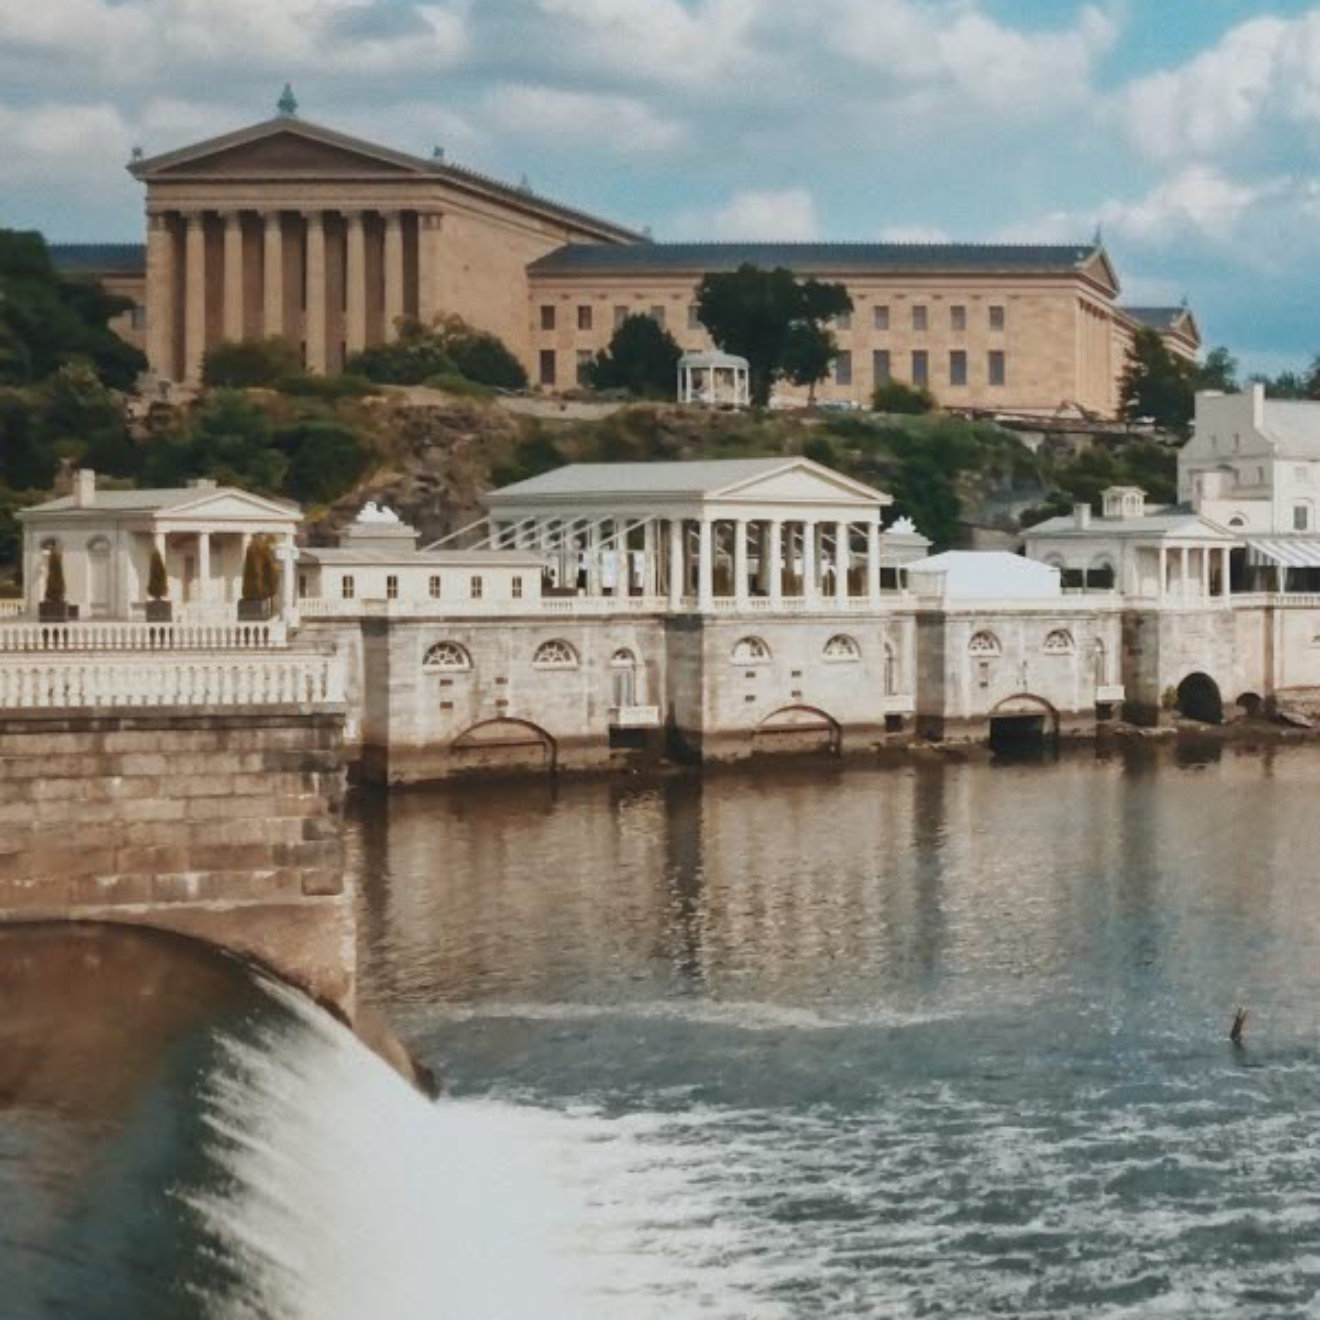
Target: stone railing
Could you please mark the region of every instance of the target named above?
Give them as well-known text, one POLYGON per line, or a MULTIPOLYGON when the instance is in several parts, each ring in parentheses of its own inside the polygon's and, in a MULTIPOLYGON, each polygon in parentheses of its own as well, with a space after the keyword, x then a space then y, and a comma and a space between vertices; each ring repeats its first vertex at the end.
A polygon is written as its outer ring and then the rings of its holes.
POLYGON ((24 620, 13 622, 0 620, 0 652, 173 651, 217 651, 278 649, 287 646, 287 626, 281 621, 209 623, 181 622, 157 623, 123 622, 93 622, 43 623, 24 620))
POLYGON ((25 602, 21 599, 7 599, 0 599, 0 620, 19 617, 23 615, 25 608, 25 602))
POLYGON ((1229 603, 1235 607, 1250 608, 1276 607, 1281 608, 1320 608, 1320 594, 1304 593, 1239 593, 1229 598, 1229 603))
POLYGON ((0 710, 71 708, 75 709, 322 706, 344 702, 343 664, 337 655, 286 651, 207 657, 162 653, 152 656, 0 656, 0 710))

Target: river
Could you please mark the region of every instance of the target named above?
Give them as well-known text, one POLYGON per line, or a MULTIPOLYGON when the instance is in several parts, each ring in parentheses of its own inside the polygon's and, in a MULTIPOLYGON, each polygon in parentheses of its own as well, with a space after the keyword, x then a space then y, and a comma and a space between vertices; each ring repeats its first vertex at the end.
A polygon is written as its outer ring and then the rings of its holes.
POLYGON ((922 764, 886 769, 800 767, 647 781, 491 784, 354 797, 348 851, 360 883, 363 989, 449 1089, 437 1105, 423 1101, 326 1016, 233 963, 172 940, 129 932, 0 936, 0 1313, 6 1316, 495 1317, 1297 1316, 1314 1314, 1320 1292, 1320 747, 1273 752, 1231 748, 1008 764, 922 764), (1226 1040, 1235 1006, 1251 1009, 1246 1049, 1226 1040))

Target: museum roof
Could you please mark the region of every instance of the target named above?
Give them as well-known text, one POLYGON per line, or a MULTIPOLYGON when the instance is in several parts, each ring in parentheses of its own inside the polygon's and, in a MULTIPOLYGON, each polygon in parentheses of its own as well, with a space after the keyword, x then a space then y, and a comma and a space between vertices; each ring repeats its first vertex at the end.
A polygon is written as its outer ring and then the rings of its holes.
POLYGON ((1109 536, 1212 540, 1236 542, 1238 538, 1224 528, 1193 512, 1187 506, 1173 506, 1162 511, 1132 518, 1093 518, 1087 528, 1078 527, 1072 514, 1053 517, 1023 530, 1023 535, 1028 538, 1042 535, 1101 538, 1109 536))
POLYGON ((1054 245, 937 243, 777 242, 670 243, 656 242, 633 246, 565 245, 530 264, 532 273, 620 273, 668 271, 730 271, 746 263, 761 267, 783 267, 798 271, 833 271, 893 273, 993 272, 1074 273, 1104 252, 1097 244, 1054 245))
POLYGON ((1144 326, 1159 330, 1170 330, 1189 313, 1184 306, 1155 307, 1123 306, 1121 310, 1133 320, 1144 326))
POLYGON ((101 274, 114 273, 133 274, 145 272, 146 254, 145 243, 52 243, 47 246, 56 271, 66 274, 90 273, 101 274))

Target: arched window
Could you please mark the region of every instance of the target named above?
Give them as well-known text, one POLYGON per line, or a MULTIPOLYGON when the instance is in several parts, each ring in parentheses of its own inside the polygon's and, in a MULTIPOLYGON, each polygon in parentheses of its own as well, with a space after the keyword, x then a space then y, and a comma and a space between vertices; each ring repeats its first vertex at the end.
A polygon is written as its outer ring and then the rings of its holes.
POLYGON ((1001 648, 998 639, 991 631, 979 631, 971 637, 968 648, 969 654, 980 657, 992 657, 1001 655, 1001 648))
POLYGON ((743 665, 762 664, 769 663, 771 656, 769 648, 761 638, 752 636, 740 639, 733 648, 731 658, 733 663, 743 665))
POLYGON ((828 640, 822 652, 823 657, 826 661, 837 662, 858 662, 861 658, 861 650, 859 645, 853 637, 841 634, 833 637, 828 640))
POLYGON ((1071 632, 1060 628, 1049 633, 1045 639, 1043 647, 1044 653, 1048 655, 1065 655, 1072 654, 1076 648, 1071 632))
POLYGON ((610 665, 611 669, 612 703, 617 709, 638 705, 637 658, 630 649, 622 648, 612 654, 610 665))
POLYGON ((637 662, 635 654, 627 648, 622 648, 614 652, 611 658, 611 667, 616 668, 635 668, 637 662))
POLYGON ((1230 528, 1237 529, 1245 528, 1247 524, 1245 517, 1238 513, 1229 519, 1228 525, 1230 528))
POLYGON ((542 669, 576 669, 579 663, 577 652, 566 640, 554 639, 542 643, 533 655, 533 666, 542 669))
POLYGON ((428 672, 444 672, 467 671, 472 667, 470 656, 464 647, 455 642, 445 641, 433 645, 426 651, 423 661, 423 671, 428 672))

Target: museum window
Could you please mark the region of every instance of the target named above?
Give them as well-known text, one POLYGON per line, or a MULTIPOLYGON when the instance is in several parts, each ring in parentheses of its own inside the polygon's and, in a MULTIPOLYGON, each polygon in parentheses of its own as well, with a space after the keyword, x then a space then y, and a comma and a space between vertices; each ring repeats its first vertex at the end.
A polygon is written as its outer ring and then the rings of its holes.
POLYGON ((445 672, 468 671, 472 668, 470 656, 464 647, 455 642, 446 641, 430 646, 423 659, 423 672, 445 672))
POLYGON ((968 382, 968 372, 967 353, 962 350, 955 350, 950 352, 949 363, 949 381, 951 386, 958 387, 965 387, 968 382))
POLYGON ((344 575, 341 580, 341 595, 343 599, 353 599, 355 596, 355 580, 353 576, 349 575, 344 575))
POLYGON ((919 332, 925 332, 928 328, 928 308, 924 305, 914 305, 911 310, 912 324, 912 330, 919 332))
POLYGON ((440 575, 432 575, 429 579, 429 594, 432 599, 438 599, 441 597, 442 587, 441 585, 442 581, 440 575))
POLYGON ((484 594, 484 584, 482 576, 473 574, 470 578, 470 599, 482 599, 484 594))
POLYGON ((951 330, 955 332, 964 332, 967 327, 967 308, 962 305, 955 305, 950 307, 950 322, 951 330))
POLYGON ((543 669, 573 669, 578 667, 578 656, 571 644, 561 638, 543 642, 537 649, 533 657, 533 667, 543 669))
POLYGON ((988 309, 989 328, 993 331, 1004 331, 1006 322, 1006 313, 1003 305, 991 305, 988 309))
POLYGON ((511 594, 514 599, 521 599, 523 595, 523 579, 521 575, 514 575, 511 580, 511 594))
POLYGON ((852 364, 852 355, 850 351, 844 350, 837 353, 833 365, 834 381, 841 386, 851 386, 853 377, 852 364))
POLYGON ((929 381, 929 356, 926 350, 915 350, 911 356, 911 372, 912 384, 919 386, 926 386, 929 381))
POLYGON ((555 305, 541 305, 540 312, 540 327, 542 331, 553 331, 556 327, 556 310, 555 305))
POLYGON ((849 311, 840 314, 834 318, 833 325, 834 329, 841 331, 850 331, 852 328, 852 313, 849 311))
POLYGON ((872 355, 873 363, 873 376, 875 385, 879 386, 890 382, 892 378, 891 355, 889 350, 874 350, 872 355))
POLYGON ((650 309, 650 315, 657 325, 664 327, 666 323, 666 308, 662 305, 652 305, 650 309))
POLYGON ((1006 356, 1003 351, 996 350, 989 352, 988 361, 988 382, 990 386, 1003 387, 1006 383, 1006 356))
POLYGON ((539 357, 539 369, 540 383, 544 386, 553 386, 556 381, 556 355, 554 350, 541 350, 539 357))
POLYGON ((386 582, 386 598, 392 600, 398 599, 399 593, 399 579, 397 575, 387 575, 386 582))
POLYGON ((579 331, 591 331, 593 328, 593 309, 591 305, 587 304, 578 305, 577 312, 577 327, 579 331))
POLYGON ((697 304, 689 304, 687 310, 687 329, 693 331, 700 330, 702 327, 699 314, 699 309, 697 304))
POLYGON ((880 331, 888 331, 890 327, 890 309, 888 305, 876 305, 873 309, 873 328, 880 331))

